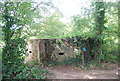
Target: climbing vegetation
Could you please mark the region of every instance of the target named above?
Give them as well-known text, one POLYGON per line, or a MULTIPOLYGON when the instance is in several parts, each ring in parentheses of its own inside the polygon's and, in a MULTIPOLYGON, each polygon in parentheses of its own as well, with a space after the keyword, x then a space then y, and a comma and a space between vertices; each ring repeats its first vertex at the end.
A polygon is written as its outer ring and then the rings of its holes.
MULTIPOLYGON (((119 35, 118 28, 118 10, 120 10, 119 6, 118 8, 118 3, 110 2, 98 2, 92 3, 91 1, 91 5, 88 9, 83 7, 81 12, 82 14, 75 15, 71 17, 71 22, 66 24, 60 20, 63 16, 63 14, 56 8, 55 8, 51 1, 45 2, 36 3, 34 2, 6 2, 2 1, 4 2, 0 2, 0 39, 1 37, 0 44, 0 52, 2 52, 2 58, 0 53, 0 59, 2 59, 2 66, 3 78, 14 78, 24 79, 28 78, 43 79, 47 78, 46 74, 50 73, 48 71, 44 71, 35 66, 29 66, 24 64, 24 59, 27 54, 28 48, 27 50, 27 45, 26 41, 30 39, 53 38, 71 38, 70 40, 74 39, 74 44, 76 44, 76 49, 77 47, 81 50, 83 47, 87 48, 87 61, 96 61, 100 63, 103 62, 111 62, 116 63, 119 58, 118 51, 118 39, 119 35)), ((81 53, 78 53, 78 57, 77 58, 73 58, 66 61, 64 61, 64 63, 69 65, 74 62, 75 64, 78 63, 83 63, 80 61, 83 61, 83 57, 81 53)), ((56 40, 61 43, 61 40, 56 40)))

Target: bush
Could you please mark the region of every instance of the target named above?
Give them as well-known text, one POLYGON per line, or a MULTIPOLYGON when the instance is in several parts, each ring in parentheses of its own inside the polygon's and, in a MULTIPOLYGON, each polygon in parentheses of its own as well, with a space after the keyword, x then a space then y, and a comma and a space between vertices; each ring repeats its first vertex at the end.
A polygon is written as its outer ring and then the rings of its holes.
POLYGON ((82 59, 79 57, 75 57, 77 58, 71 58, 67 60, 66 59, 63 63, 67 65, 73 65, 77 66, 78 64, 82 63, 82 59))
POLYGON ((118 57, 110 53, 105 53, 101 54, 98 58, 99 59, 103 62, 112 62, 116 63, 118 58, 118 57))
POLYGON ((54 60, 47 62, 44 63, 44 65, 52 66, 53 65, 67 65, 78 66, 78 64, 82 63, 82 61, 81 57, 74 57, 72 58, 67 59, 69 60, 62 61, 58 61, 54 60))
MULTIPOLYGON (((11 70, 5 72, 4 69, 2 70, 4 71, 3 74, 3 79, 6 78, 19 79, 45 79, 48 77, 46 76, 49 72, 48 71, 44 71, 40 69, 36 66, 32 66, 32 67, 27 65, 21 64, 17 65, 17 64, 13 66, 11 70)), ((7 68, 6 66, 5 70, 7 68)), ((3 66, 5 67, 4 64, 3 66)))

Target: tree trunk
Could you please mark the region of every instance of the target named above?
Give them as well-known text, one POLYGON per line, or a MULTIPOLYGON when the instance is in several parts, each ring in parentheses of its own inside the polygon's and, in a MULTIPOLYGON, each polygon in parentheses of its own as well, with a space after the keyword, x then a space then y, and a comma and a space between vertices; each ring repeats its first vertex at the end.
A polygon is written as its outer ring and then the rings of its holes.
MULTIPOLYGON (((103 42, 102 38, 102 34, 104 26, 104 22, 105 14, 104 2, 96 2, 96 11, 95 9, 96 13, 95 16, 96 14, 96 21, 95 19, 96 25, 96 35, 98 46, 97 47, 97 52, 99 57, 102 53, 102 40, 103 42)), ((100 63, 100 60, 99 61, 100 63)))

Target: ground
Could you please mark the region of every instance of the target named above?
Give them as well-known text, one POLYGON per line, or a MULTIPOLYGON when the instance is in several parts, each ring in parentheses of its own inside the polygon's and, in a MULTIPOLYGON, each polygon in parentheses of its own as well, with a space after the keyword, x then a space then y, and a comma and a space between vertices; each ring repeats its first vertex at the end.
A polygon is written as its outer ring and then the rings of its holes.
POLYGON ((68 66, 64 65, 61 65, 57 66, 53 66, 50 68, 47 69, 52 73, 50 75, 49 73, 49 78, 47 79, 117 79, 118 77, 118 69, 120 68, 114 68, 111 70, 103 70, 99 69, 93 70, 84 70, 77 67, 68 66))

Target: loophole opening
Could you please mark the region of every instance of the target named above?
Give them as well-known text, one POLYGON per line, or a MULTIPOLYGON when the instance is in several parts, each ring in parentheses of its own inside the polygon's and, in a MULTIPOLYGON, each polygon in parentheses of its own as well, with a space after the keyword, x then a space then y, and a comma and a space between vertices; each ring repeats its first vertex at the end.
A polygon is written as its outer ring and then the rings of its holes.
POLYGON ((60 52, 59 55, 64 55, 64 53, 62 52, 60 52))

